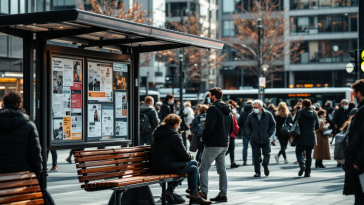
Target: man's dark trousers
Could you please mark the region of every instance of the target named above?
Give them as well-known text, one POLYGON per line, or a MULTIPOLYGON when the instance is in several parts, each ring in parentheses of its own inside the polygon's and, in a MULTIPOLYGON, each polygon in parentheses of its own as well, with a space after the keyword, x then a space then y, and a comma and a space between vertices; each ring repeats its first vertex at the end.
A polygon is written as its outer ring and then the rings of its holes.
POLYGON ((255 172, 258 173, 260 173, 261 166, 260 165, 260 158, 259 160, 260 156, 261 158, 260 149, 263 154, 263 161, 262 163, 263 167, 269 165, 270 155, 271 149, 270 144, 269 142, 264 144, 259 144, 255 142, 251 141, 252 151, 253 151, 254 163, 255 172))

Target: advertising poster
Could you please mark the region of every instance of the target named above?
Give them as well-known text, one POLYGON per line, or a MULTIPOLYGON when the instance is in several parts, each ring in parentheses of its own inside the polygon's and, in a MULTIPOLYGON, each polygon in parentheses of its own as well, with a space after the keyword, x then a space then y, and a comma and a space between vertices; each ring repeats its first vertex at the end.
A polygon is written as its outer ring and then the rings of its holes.
POLYGON ((54 119, 53 122, 53 140, 63 140, 63 119, 54 119))
POLYGON ((56 94, 62 94, 63 88, 63 71, 53 71, 53 93, 56 94))
POLYGON ((125 92, 116 92, 115 95, 115 117, 118 118, 126 118, 128 113, 127 111, 128 107, 127 100, 127 93, 125 92))
POLYGON ((62 94, 53 94, 53 117, 57 118, 58 117, 63 117, 63 112, 62 114, 63 108, 63 104, 62 106, 63 101, 63 97, 62 94))
POLYGON ((81 90, 71 90, 71 108, 82 108, 82 97, 81 90))
POLYGON ((93 62, 88 62, 88 100, 92 100, 100 102, 112 102, 113 87, 112 82, 112 64, 93 62))
POLYGON ((89 104, 88 107, 88 137, 100 137, 102 136, 101 131, 101 114, 102 116, 101 108, 101 104, 89 104))
POLYGON ((115 63, 113 65, 113 89, 116 90, 118 89, 125 90, 127 89, 128 81, 128 66, 127 64, 115 63))
POLYGON ((80 112, 78 115, 74 114, 71 117, 71 123, 72 125, 71 130, 71 134, 72 140, 78 139, 82 139, 82 117, 80 112))
POLYGON ((72 64, 73 66, 73 82, 82 82, 82 74, 81 61, 73 60, 72 64))
POLYGON ((123 136, 127 136, 128 132, 128 124, 126 119, 122 121, 116 121, 115 124, 115 135, 116 137, 123 136))
POLYGON ((62 97, 63 103, 62 108, 63 106, 63 116, 71 116, 71 91, 69 90, 64 90, 62 97))
POLYGON ((107 138, 111 138, 113 135, 114 120, 113 117, 113 105, 102 105, 102 138, 106 139, 107 138))
POLYGON ((67 117, 63 117, 63 139, 66 140, 70 140, 72 139, 71 134, 71 126, 72 128, 71 120, 71 116, 67 117))

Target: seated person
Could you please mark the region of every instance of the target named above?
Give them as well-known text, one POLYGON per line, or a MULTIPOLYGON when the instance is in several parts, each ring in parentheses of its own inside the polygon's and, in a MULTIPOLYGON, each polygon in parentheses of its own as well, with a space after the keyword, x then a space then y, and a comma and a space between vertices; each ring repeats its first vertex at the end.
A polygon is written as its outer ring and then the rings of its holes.
MULTIPOLYGON (((213 202, 203 200, 199 195, 198 188, 200 185, 199 174, 197 166, 197 162, 193 160, 193 156, 189 154, 183 144, 181 135, 177 131, 182 120, 177 114, 170 114, 164 119, 162 124, 156 128, 153 134, 154 138, 151 147, 149 164, 150 170, 153 174, 182 174, 180 175, 188 174, 188 184, 190 191, 190 203, 205 204, 210 204, 213 202)), ((166 196, 168 203, 184 203, 184 199, 174 193, 174 189, 182 182, 180 181, 168 183, 168 188, 166 191, 166 196)))

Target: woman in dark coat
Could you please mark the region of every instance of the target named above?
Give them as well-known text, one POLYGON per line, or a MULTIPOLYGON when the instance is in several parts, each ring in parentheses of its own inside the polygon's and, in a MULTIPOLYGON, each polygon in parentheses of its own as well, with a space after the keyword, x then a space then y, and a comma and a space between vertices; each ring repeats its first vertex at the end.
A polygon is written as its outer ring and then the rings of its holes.
POLYGON ((201 139, 202 135, 198 133, 199 128, 202 128, 203 124, 206 119, 206 114, 208 107, 207 105, 199 105, 200 107, 197 114, 192 122, 191 129, 192 134, 196 136, 198 139, 198 151, 196 155, 196 159, 199 165, 201 163, 201 159, 204 148, 204 143, 201 139))
POLYGON ((325 124, 326 113, 326 110, 320 109, 317 114, 320 126, 318 130, 316 130, 317 141, 317 145, 314 148, 313 160, 314 159, 316 159, 315 167, 323 168, 327 168, 323 165, 323 160, 331 160, 330 150, 329 139, 329 135, 323 136, 323 132, 327 130, 329 126, 329 122, 325 124))
POLYGON ((300 128, 300 136, 295 138, 293 141, 296 145, 296 154, 297 160, 300 166, 300 170, 298 174, 300 177, 305 171, 305 177, 310 177, 312 160, 312 151, 314 147, 317 143, 315 130, 319 129, 319 124, 317 116, 315 111, 311 109, 312 104, 309 99, 305 99, 302 103, 302 107, 303 109, 299 111, 296 115, 293 123, 295 123, 298 119, 298 123, 300 128), (303 152, 306 151, 306 165, 303 159, 303 152))
MULTIPOLYGON (((200 186, 199 174, 196 161, 193 158, 186 150, 183 144, 181 135, 177 131, 182 121, 182 120, 177 114, 170 114, 163 120, 163 124, 157 127, 153 133, 154 137, 151 147, 149 163, 150 171, 154 174, 182 174, 180 175, 188 174, 188 185, 191 192, 190 199, 190 203, 206 204, 210 204, 212 202, 206 201, 199 196, 198 190, 198 186, 200 186)), ((168 188, 166 191, 166 196, 169 203, 183 203, 184 200, 176 202, 175 199, 174 189, 180 184, 180 181, 168 183, 168 188)))
POLYGON ((280 155, 283 155, 285 164, 288 164, 288 160, 287 159, 285 150, 287 149, 288 142, 290 138, 289 134, 285 135, 281 133, 281 129, 283 125, 286 121, 287 124, 292 124, 292 117, 285 102, 280 102, 278 106, 274 116, 276 123, 276 134, 280 143, 281 148, 278 154, 278 155, 275 156, 276 162, 279 163, 279 159, 280 155))

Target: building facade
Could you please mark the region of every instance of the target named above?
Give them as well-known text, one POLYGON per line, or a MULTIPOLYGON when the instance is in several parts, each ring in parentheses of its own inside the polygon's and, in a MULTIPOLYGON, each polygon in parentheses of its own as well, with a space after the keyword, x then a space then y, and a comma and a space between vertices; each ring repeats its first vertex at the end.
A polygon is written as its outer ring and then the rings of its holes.
MULTIPOLYGON (((267 84, 267 87, 282 88, 301 88, 324 87, 346 87, 351 85, 355 79, 355 75, 349 74, 345 71, 345 66, 350 60, 349 51, 353 50, 358 48, 358 26, 357 22, 358 10, 358 0, 277 0, 279 10, 284 11, 284 17, 286 20, 286 29, 284 37, 285 42, 301 41, 301 44, 298 52, 302 52, 298 57, 296 61, 292 62, 289 55, 285 56, 282 66, 284 68, 282 72, 275 72, 274 77, 279 79, 267 84)), ((226 45, 223 51, 227 56, 219 72, 219 85, 225 89, 232 89, 257 88, 257 76, 244 69, 244 65, 248 65, 249 59, 244 59, 237 55, 238 51, 226 45)), ((247 16, 241 8, 248 11, 253 5, 253 0, 220 0, 219 3, 219 29, 219 38, 235 38, 235 31, 233 19, 233 15, 237 15, 241 17, 247 16)), ((289 54, 289 45, 285 48, 289 54)))

